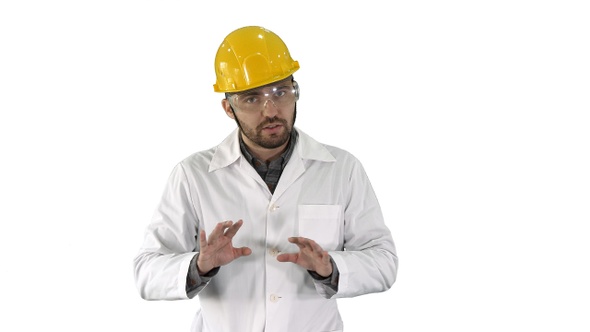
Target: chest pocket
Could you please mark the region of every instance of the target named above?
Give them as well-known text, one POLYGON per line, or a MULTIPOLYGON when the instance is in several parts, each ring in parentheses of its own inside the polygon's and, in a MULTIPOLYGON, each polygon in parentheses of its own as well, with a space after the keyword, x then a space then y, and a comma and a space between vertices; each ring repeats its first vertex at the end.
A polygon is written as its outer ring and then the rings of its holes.
POLYGON ((338 250, 342 247, 343 215, 342 206, 338 205, 299 205, 298 208, 299 235, 313 240, 319 244, 323 249, 328 251, 333 250, 338 250))

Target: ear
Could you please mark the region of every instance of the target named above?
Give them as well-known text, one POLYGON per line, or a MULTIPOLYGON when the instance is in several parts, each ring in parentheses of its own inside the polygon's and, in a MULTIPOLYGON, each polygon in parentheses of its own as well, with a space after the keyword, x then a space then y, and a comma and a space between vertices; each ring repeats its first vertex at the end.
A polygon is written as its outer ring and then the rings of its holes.
POLYGON ((227 116, 235 120, 235 117, 230 104, 228 100, 226 99, 222 99, 221 103, 224 110, 227 116))

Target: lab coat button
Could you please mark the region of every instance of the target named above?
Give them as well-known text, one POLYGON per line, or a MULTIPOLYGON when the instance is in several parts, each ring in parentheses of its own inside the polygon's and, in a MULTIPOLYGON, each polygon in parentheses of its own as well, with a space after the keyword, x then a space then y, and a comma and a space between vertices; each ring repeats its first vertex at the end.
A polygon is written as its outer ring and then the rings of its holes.
POLYGON ((281 252, 278 249, 274 248, 273 248, 269 250, 269 254, 272 256, 276 256, 275 257, 281 252))
POLYGON ((270 301, 274 303, 278 302, 279 301, 281 297, 275 294, 271 294, 270 297, 270 301))
POLYGON ((275 204, 271 205, 270 210, 272 212, 274 212, 279 209, 279 206, 277 205, 273 205, 275 204))

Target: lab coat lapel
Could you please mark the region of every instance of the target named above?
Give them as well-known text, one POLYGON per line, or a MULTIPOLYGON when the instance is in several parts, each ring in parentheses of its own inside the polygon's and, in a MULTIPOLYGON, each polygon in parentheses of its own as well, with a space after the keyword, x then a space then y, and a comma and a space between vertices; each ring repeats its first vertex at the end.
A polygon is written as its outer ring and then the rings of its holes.
POLYGON ((271 194, 263 180, 253 167, 248 162, 242 154, 240 149, 239 140, 239 130, 236 129, 216 148, 209 166, 209 172, 214 172, 220 169, 228 167, 237 167, 244 176, 250 178, 262 187, 266 194, 270 197, 271 194))
POLYGON ((323 162, 335 162, 336 160, 332 154, 328 151, 326 147, 309 136, 299 129, 295 128, 298 131, 299 137, 291 157, 282 174, 272 199, 273 202, 279 199, 293 184, 297 179, 303 175, 306 170, 306 165, 312 160, 323 162))
POLYGON ((264 181, 252 165, 248 162, 244 156, 240 156, 239 163, 240 171, 247 176, 251 178, 261 186, 269 196, 271 195, 270 191, 268 187, 264 181))
POLYGON ((272 201, 275 202, 305 171, 304 160, 300 156, 296 148, 294 150, 289 160, 282 173, 276 188, 273 195, 272 201))

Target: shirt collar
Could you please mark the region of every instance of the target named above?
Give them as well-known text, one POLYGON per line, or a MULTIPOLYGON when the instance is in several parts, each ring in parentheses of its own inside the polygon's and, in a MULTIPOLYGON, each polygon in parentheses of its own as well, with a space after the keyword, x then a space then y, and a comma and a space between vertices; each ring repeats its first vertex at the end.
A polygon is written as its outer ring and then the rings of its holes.
MULTIPOLYGON (((277 159, 272 161, 273 164, 279 162, 281 166, 280 168, 283 169, 291 156, 297 141, 298 136, 298 132, 294 129, 291 133, 289 141, 286 149, 277 159)), ((255 167, 256 161, 263 163, 263 161, 259 160, 253 156, 243 140, 242 135, 238 135, 239 139, 240 148, 241 152, 249 163, 255 167)))
MULTIPOLYGON (((240 134, 237 128, 215 148, 209 167, 209 173, 221 168, 227 167, 241 158, 245 158, 241 151, 239 139, 240 134)), ((316 160, 326 162, 335 162, 336 160, 332 154, 328 151, 327 147, 312 138, 299 129, 295 127, 293 131, 297 131, 298 138, 292 147, 293 151, 292 157, 295 158, 316 160)))

